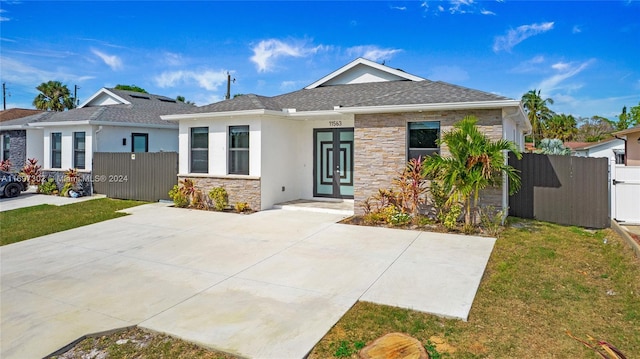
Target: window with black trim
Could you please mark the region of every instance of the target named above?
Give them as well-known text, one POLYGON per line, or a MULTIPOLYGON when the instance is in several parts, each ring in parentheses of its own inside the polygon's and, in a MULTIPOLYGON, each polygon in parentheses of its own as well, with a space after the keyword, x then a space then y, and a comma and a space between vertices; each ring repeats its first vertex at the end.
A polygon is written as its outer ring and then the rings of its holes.
POLYGON ((228 170, 229 174, 240 174, 249 175, 249 126, 229 126, 229 153, 228 170))
POLYGON ((79 169, 85 169, 85 147, 86 149, 85 142, 86 144, 85 137, 85 132, 73 132, 73 167, 79 169))
POLYGON ((61 160, 62 158, 61 154, 61 150, 62 134, 59 132, 51 133, 51 168, 62 168, 61 160))
POLYGON ((9 160, 10 156, 10 135, 5 133, 2 137, 2 160, 9 160))
POLYGON ((132 152, 148 152, 148 134, 146 133, 132 133, 132 137, 131 144, 132 148, 131 149, 132 152))
POLYGON ((440 136, 440 121, 424 121, 420 122, 408 122, 407 161, 413 158, 418 159, 419 157, 423 159, 428 156, 432 155, 436 153, 440 154, 440 149, 438 144, 438 140, 440 136))
POLYGON ((190 173, 208 173, 208 155, 209 133, 208 127, 193 127, 190 132, 190 173))

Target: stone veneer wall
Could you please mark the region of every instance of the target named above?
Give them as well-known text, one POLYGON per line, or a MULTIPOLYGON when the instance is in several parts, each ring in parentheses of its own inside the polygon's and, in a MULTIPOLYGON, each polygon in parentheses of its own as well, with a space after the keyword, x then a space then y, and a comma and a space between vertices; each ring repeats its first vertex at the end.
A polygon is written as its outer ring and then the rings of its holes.
POLYGON ((0 136, 3 136, 4 134, 8 134, 10 138, 9 159, 12 164, 11 171, 20 171, 26 163, 26 130, 11 130, 0 132, 0 136))
POLYGON ((261 210, 261 182, 259 178, 237 178, 215 177, 199 177, 179 176, 179 180, 186 178, 192 179, 197 187, 206 195, 213 187, 224 187, 228 194, 229 205, 233 206, 239 202, 246 202, 252 210, 261 210))
MULTIPOLYGON (((379 189, 391 187, 391 182, 403 170, 407 160, 406 147, 408 122, 423 121, 440 121, 440 127, 441 133, 451 130, 454 123, 469 115, 475 116, 478 120, 477 126, 491 139, 496 140, 502 138, 502 113, 500 109, 492 110, 446 111, 400 113, 366 114, 355 116, 354 131, 355 154, 354 159, 354 214, 363 214, 362 206, 365 200, 376 193, 379 189)), ((501 189, 492 189, 489 194, 482 197, 481 202, 485 205, 492 205, 497 208, 501 208, 501 189)), ((444 145, 441 149, 441 155, 448 156, 448 149, 444 145)))

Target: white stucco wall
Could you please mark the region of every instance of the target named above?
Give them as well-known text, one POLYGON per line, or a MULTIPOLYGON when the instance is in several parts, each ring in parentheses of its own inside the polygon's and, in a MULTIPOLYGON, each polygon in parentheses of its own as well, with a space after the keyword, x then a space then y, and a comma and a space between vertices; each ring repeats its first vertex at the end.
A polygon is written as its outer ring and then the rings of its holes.
POLYGON ((261 119, 253 118, 201 119, 185 121, 180 122, 178 139, 179 137, 179 175, 190 175, 190 129, 196 127, 208 127, 209 135, 209 158, 208 175, 217 176, 228 176, 228 130, 229 126, 249 126, 249 176, 254 177, 260 177, 262 172, 261 155, 262 142, 261 131, 261 119))
POLYGON ((616 139, 584 150, 580 150, 576 151, 575 155, 580 156, 598 158, 607 158, 611 161, 612 159, 615 160, 615 156, 614 149, 624 151, 625 145, 623 140, 616 139))
POLYGON ((301 175, 306 171, 306 167, 302 160, 303 155, 309 150, 300 145, 300 143, 305 134, 299 121, 277 118, 268 118, 262 120, 262 144, 261 159, 262 165, 261 188, 261 200, 263 208, 271 208, 274 204, 301 198, 301 175))
POLYGON ((92 160, 93 136, 93 129, 91 125, 83 125, 80 126, 45 127, 43 131, 44 138, 43 155, 44 159, 43 164, 43 170, 66 170, 73 167, 73 132, 85 132, 85 169, 78 171, 82 172, 91 171, 92 160), (62 137, 61 142, 61 168, 52 168, 51 145, 51 133, 55 133, 60 132, 62 137))
POLYGON ((178 152, 178 129, 159 129, 143 127, 96 126, 95 126, 94 125, 95 137, 94 146, 94 151, 99 152, 131 152, 131 142, 133 133, 143 133, 148 134, 148 148, 149 152, 178 152), (126 139, 126 144, 123 146, 123 139, 126 139))
POLYGON ((44 149, 44 142, 43 144, 44 137, 44 133, 42 129, 27 129, 26 132, 26 155, 27 159, 34 158, 38 160, 38 165, 43 165, 45 156, 44 149))

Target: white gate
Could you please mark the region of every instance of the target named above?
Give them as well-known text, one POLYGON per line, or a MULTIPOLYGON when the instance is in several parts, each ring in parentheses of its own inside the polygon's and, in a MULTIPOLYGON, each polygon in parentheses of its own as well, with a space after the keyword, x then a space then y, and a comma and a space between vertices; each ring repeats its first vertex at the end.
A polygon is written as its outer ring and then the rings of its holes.
POLYGON ((640 224, 640 166, 629 166, 617 165, 612 161, 610 168, 611 180, 611 218, 623 224, 640 224))

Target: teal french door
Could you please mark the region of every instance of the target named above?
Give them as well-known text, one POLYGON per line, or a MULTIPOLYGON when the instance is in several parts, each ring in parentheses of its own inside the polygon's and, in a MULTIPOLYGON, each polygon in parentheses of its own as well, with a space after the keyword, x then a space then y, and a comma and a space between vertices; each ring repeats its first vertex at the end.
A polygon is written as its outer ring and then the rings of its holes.
POLYGON ((353 161, 354 155, 353 151, 354 133, 352 128, 333 128, 331 129, 314 129, 314 196, 319 197, 342 198, 353 198, 353 161))

